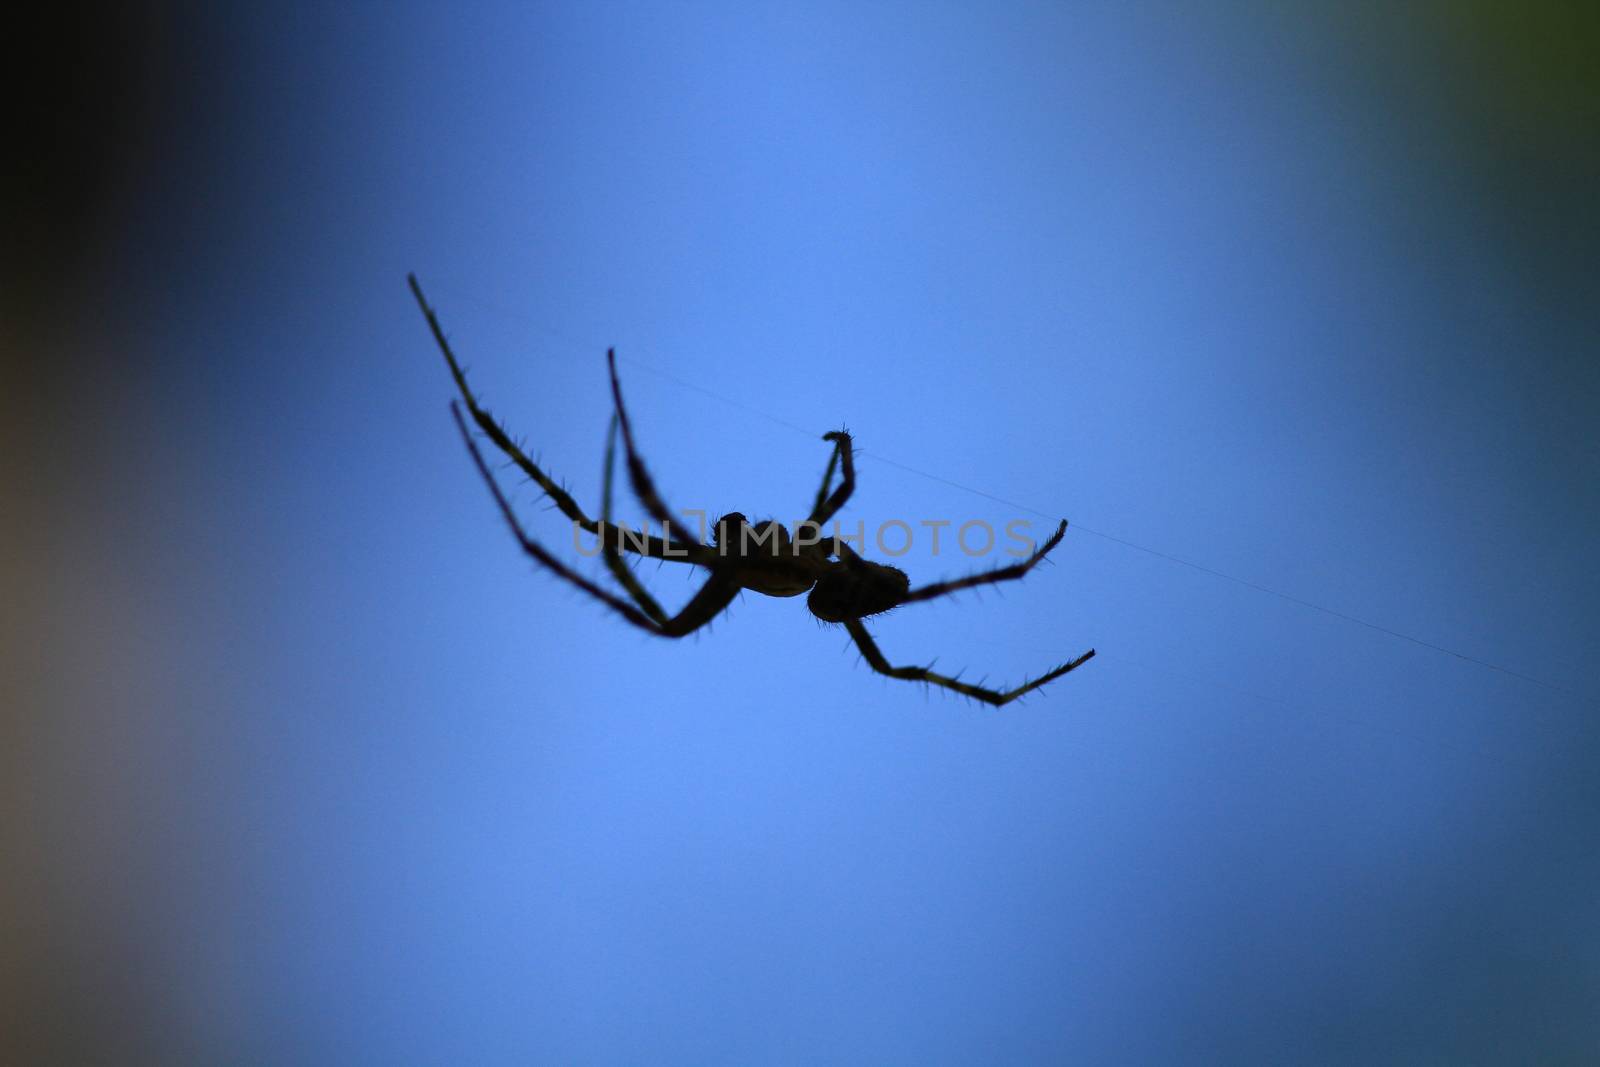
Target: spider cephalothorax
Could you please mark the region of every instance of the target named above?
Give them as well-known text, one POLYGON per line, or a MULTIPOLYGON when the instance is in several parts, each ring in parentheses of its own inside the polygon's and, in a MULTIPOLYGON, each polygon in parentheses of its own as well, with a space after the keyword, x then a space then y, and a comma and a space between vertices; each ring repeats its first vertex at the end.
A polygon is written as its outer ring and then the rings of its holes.
POLYGON ((749 523, 741 513, 731 513, 720 518, 713 529, 712 547, 742 587, 774 597, 791 597, 807 592, 826 569, 830 552, 809 529, 806 537, 797 541, 781 523, 771 520, 749 523))
POLYGON ((721 613, 742 589, 780 598, 808 593, 807 606, 820 621, 844 625, 868 664, 878 673, 942 687, 1000 706, 1073 670, 1096 654, 1091 650, 1012 690, 996 690, 966 683, 922 667, 891 667, 860 620, 909 603, 927 600, 977 586, 1021 578, 1063 539, 1065 519, 1044 545, 1016 563, 959 579, 913 589, 904 571, 861 558, 844 539, 822 536, 823 526, 846 504, 854 489, 853 445, 849 433, 835 430, 822 437, 834 446, 809 516, 792 531, 772 519, 751 523, 737 511, 723 516, 714 526, 710 544, 702 543, 671 514, 637 452, 616 373, 614 351, 607 352, 614 411, 607 447, 600 519, 593 519, 516 445, 477 400, 414 276, 408 281, 475 425, 579 527, 598 538, 604 561, 628 600, 573 571, 526 533, 480 453, 456 402, 450 407, 473 460, 524 553, 605 604, 631 624, 660 636, 678 638, 699 629, 721 613), (669 616, 634 575, 622 552, 695 565, 711 572, 704 585, 677 614, 669 616), (616 435, 620 429, 631 488, 651 517, 662 525, 664 536, 642 535, 610 521, 611 487, 616 435))

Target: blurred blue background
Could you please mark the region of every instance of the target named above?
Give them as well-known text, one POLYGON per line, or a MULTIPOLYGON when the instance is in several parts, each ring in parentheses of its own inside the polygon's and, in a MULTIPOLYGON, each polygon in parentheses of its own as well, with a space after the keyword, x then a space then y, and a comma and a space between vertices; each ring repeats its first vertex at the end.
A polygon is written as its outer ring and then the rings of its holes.
MULTIPOLYGON (((753 1064, 1200 1063, 1591 1063, 1600 1053, 1597 647, 1596 86, 1592 8, 1484 5, 369 5, 53 10, 33 39, 43 68, 8 191, 5 613, 3 984, 12 1062, 753 1064), (873 674, 798 602, 747 596, 708 634, 676 644, 642 635, 524 559, 511 543, 446 416, 451 384, 403 281, 415 269, 488 404, 588 506, 596 506, 608 406, 603 353, 614 344, 644 453, 675 506, 797 518, 823 471, 822 432, 847 424, 863 452, 846 523, 1042 519, 998 499, 1081 524, 1023 584, 897 612, 872 624, 888 657, 1013 682, 1092 646, 1098 658, 1024 703, 996 711, 873 674), (1320 611, 1163 558, 1147 548, 1316 604, 1320 611)), ((920 538, 899 563, 920 582, 985 565, 920 538)), ((516 501, 536 534, 572 559, 570 528, 524 485, 516 501)), ((694 590, 689 573, 640 571, 674 607, 694 590)))

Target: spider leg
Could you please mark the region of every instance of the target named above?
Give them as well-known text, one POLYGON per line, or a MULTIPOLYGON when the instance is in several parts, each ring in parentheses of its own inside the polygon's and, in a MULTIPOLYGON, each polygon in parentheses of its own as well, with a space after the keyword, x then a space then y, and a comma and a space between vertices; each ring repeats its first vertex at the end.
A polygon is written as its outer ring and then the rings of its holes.
POLYGON ((716 572, 676 616, 656 620, 567 567, 525 532, 474 442, 458 405, 452 400, 451 410, 473 460, 489 489, 501 513, 524 552, 546 567, 611 608, 634 626, 660 636, 674 638, 682 637, 702 627, 728 606, 739 591, 739 585, 726 575, 716 572))
POLYGON ((623 440, 631 486, 650 515, 663 524, 673 541, 699 546, 698 538, 686 530, 675 518, 655 487, 653 480, 636 450, 630 422, 623 401, 615 365, 615 349, 608 349, 607 358, 615 409, 623 440))
MULTIPOLYGON (((615 547, 608 543, 602 546, 603 559, 617 581, 628 593, 641 610, 659 626, 667 623, 667 616, 659 604, 638 580, 632 569, 615 547)), ((618 428, 618 417, 613 413, 607 436, 602 484, 601 523, 610 525, 616 437, 618 428)))
POLYGON ((901 603, 927 600, 976 586, 1022 578, 1062 540, 1068 524, 1064 519, 1053 535, 1029 557, 1015 564, 949 581, 940 582, 911 590, 901 603))
POLYGON ((1092 649, 1072 660, 1058 666, 1042 676, 1015 689, 999 690, 969 684, 922 667, 895 667, 890 665, 860 620, 850 618, 844 624, 868 664, 876 672, 899 679, 923 682, 952 690, 977 700, 996 706, 1001 706, 1058 678, 1086 662, 1096 654, 1092 649))
POLYGON ((852 495, 855 485, 852 439, 847 431, 834 431, 824 435, 823 440, 835 443, 808 521, 820 526, 840 510, 852 495), (841 483, 829 496, 830 485, 836 468, 841 469, 841 483))
POLYGON ((595 534, 606 544, 612 543, 647 556, 678 561, 704 562, 712 554, 701 551, 695 539, 689 538, 687 544, 675 544, 669 548, 661 538, 630 539, 631 543, 624 543, 620 531, 596 522, 585 514, 570 494, 544 472, 515 444, 496 420, 480 404, 467 382, 465 375, 448 342, 434 311, 426 300, 413 273, 407 277, 410 288, 448 365, 451 374, 474 422, 506 456, 547 494, 566 517, 588 533, 595 534))

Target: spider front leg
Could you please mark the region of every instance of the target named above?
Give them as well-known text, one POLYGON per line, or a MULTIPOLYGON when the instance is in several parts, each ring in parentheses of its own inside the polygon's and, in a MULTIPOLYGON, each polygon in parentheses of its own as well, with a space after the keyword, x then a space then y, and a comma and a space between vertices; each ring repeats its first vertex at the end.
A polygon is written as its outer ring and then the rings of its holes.
MULTIPOLYGON (((622 557, 616 546, 609 542, 602 542, 603 558, 609 570, 643 612, 660 627, 666 628, 674 625, 659 604, 638 580, 629 564, 622 557)), ((604 463, 601 513, 603 525, 610 526, 616 436, 618 428, 618 417, 613 415, 608 432, 604 463)), ((715 577, 706 585, 708 589, 717 581, 715 577)))
POLYGON ((607 358, 616 415, 621 431, 627 458, 630 483, 636 495, 652 517, 659 521, 674 541, 700 546, 698 538, 686 530, 675 518, 655 487, 653 480, 636 450, 630 422, 623 401, 616 369, 614 349, 608 349, 607 358))
POLYGON ((824 435, 823 440, 835 443, 808 521, 815 524, 818 528, 840 510, 852 495, 855 485, 855 475, 853 463, 853 446, 851 437, 847 431, 834 431, 824 435), (836 469, 842 469, 840 486, 829 495, 829 489, 836 469))
POLYGON ((541 564, 608 606, 633 625, 659 636, 677 638, 693 632, 708 623, 731 603, 741 587, 729 577, 717 572, 676 616, 653 618, 569 568, 525 532, 476 445, 457 404, 452 402, 451 411, 473 460, 490 491, 501 513, 524 552, 541 564))
MULTIPOLYGON (((468 384, 463 370, 453 353, 435 313, 425 298, 415 275, 407 276, 410 288, 446 361, 452 377, 475 423, 494 444, 553 501, 562 514, 585 531, 596 535, 602 543, 622 545, 620 531, 589 518, 570 495, 519 448, 500 425, 480 403, 468 384)), ((698 562, 707 557, 692 537, 687 545, 673 545, 670 550, 663 538, 647 537, 625 546, 632 551, 657 558, 689 559, 698 562)))
MULTIPOLYGON (((664 611, 638 580, 615 546, 602 542, 602 555, 608 569, 646 615, 659 625, 666 620, 664 611)), ((610 525, 616 435, 618 426, 617 416, 613 414, 607 435, 602 482, 601 522, 610 525)))
POLYGON ((1068 526, 1067 520, 1062 520, 1056 531, 1047 542, 1028 557, 1016 564, 983 572, 960 579, 936 583, 912 590, 906 595, 902 603, 927 600, 977 586, 1022 578, 1061 541, 1068 526))
POLYGON ((1068 662, 1064 663, 1038 678, 1012 690, 995 690, 962 682, 957 679, 935 673, 930 668, 914 667, 895 667, 889 664, 871 636, 859 619, 850 619, 843 623, 868 664, 878 673, 904 680, 919 681, 949 689, 994 706, 1001 706, 1058 678, 1086 662, 1096 654, 1093 649, 1068 662))

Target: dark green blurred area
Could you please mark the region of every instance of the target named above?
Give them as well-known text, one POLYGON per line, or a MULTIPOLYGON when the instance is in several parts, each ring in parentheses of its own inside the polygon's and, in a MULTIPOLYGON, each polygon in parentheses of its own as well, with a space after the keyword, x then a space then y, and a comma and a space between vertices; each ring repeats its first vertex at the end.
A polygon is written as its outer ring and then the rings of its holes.
POLYGON ((1547 288, 1557 301, 1593 295, 1592 261, 1596 224, 1593 191, 1600 176, 1600 6, 1584 3, 1505 4, 1475 0, 1458 3, 1327 6, 1346 37, 1342 42, 1353 77, 1364 80, 1376 106, 1409 113, 1434 145, 1436 167, 1461 174, 1481 212, 1472 220, 1491 229, 1521 278, 1547 288))

